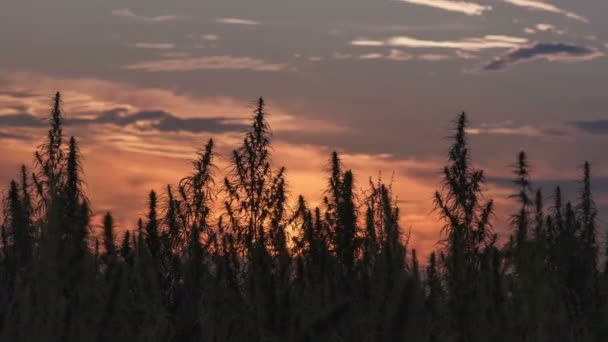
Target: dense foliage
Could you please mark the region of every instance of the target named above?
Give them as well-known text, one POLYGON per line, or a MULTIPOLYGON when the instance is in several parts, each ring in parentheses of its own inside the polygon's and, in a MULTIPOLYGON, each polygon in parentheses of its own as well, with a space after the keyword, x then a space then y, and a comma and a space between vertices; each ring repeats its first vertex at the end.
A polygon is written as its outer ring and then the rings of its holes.
POLYGON ((313 209, 304 198, 288 199, 284 168, 275 168, 271 163, 270 133, 264 101, 260 98, 253 113, 251 128, 231 157, 228 177, 217 180, 213 140, 208 142, 192 165, 192 173, 158 195, 153 191, 149 194, 147 215, 133 229, 117 235, 112 214, 103 216, 103 234, 91 234, 89 201, 82 187, 81 159, 76 139, 63 137, 61 98, 57 93, 51 110, 48 135, 36 153, 36 164, 31 173, 24 165, 17 180, 10 183, 4 198, 0 256, 0 341, 517 341, 608 341, 608 265, 600 268, 595 207, 591 191, 589 163, 584 164, 579 197, 574 204, 563 199, 559 187, 547 197, 531 186, 527 156, 521 151, 513 168, 516 191, 511 198, 519 207, 511 218, 512 233, 509 241, 499 241, 492 228, 494 205, 483 197, 484 173, 472 165, 466 133, 467 121, 464 112, 457 119, 440 190, 434 195, 436 212, 443 220, 443 241, 421 268, 415 250, 409 250, 390 185, 370 180, 368 191, 356 194, 353 171, 345 169, 337 152, 331 155, 326 189, 321 206, 313 209), (544 197, 551 198, 551 204, 545 206, 544 197))

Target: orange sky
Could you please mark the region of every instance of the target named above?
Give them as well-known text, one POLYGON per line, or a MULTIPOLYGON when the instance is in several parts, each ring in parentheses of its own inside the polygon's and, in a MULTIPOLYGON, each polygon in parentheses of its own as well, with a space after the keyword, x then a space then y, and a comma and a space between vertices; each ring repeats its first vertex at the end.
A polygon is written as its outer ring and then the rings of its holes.
MULTIPOLYGON (((230 97, 193 97, 168 89, 134 86, 124 83, 88 78, 59 77, 29 72, 0 73, 4 84, 0 89, 1 118, 7 127, 0 127, 0 152, 3 157, 0 170, 0 180, 5 184, 16 175, 20 164, 31 165, 34 150, 43 140, 46 128, 42 121, 48 112, 54 89, 61 89, 64 97, 63 107, 68 124, 65 133, 76 136, 80 143, 84 159, 86 187, 97 221, 107 210, 114 214, 121 230, 134 228, 138 218, 144 216, 148 191, 153 189, 162 194, 168 183, 173 185, 190 172, 190 162, 210 137, 216 142, 220 172, 215 180, 220 184, 230 151, 238 145, 251 113, 251 102, 237 100, 230 97), (162 119, 151 117, 128 121, 124 119, 135 113, 151 113, 157 115, 159 110, 179 127, 162 126, 162 119), (117 116, 103 116, 115 111, 117 116), (202 129, 193 127, 202 123, 202 129)), ((355 144, 366 137, 357 129, 336 119, 321 120, 318 116, 308 114, 306 104, 300 103, 288 109, 272 101, 271 97, 266 99, 269 104, 270 122, 274 133, 272 158, 276 167, 285 166, 292 201, 302 193, 312 205, 319 203, 327 182, 326 171, 330 154, 335 148, 341 153, 345 167, 354 170, 359 192, 368 188, 368 179, 380 176, 387 182, 392 178, 394 192, 399 201, 404 234, 411 230, 410 246, 419 250, 422 256, 439 247, 441 223, 432 211, 432 195, 440 186, 440 175, 450 141, 443 138, 449 135, 452 116, 436 127, 430 127, 423 142, 410 141, 397 148, 400 154, 359 152, 340 144, 319 143, 329 137, 340 136, 355 144), (418 153, 421 149, 432 150, 427 154, 418 153), (306 139, 297 139, 303 133, 306 139)), ((578 162, 563 168, 554 167, 565 156, 579 158, 571 149, 574 141, 594 141, 597 137, 573 133, 567 136, 539 134, 532 128, 520 127, 518 133, 522 137, 518 145, 504 139, 512 136, 513 132, 487 125, 475 125, 475 116, 469 116, 473 122, 470 134, 474 162, 485 170, 489 180, 486 189, 486 196, 495 200, 497 211, 496 231, 504 236, 510 232, 506 221, 514 209, 508 197, 513 191, 510 187, 511 172, 510 168, 520 147, 532 149, 533 175, 546 190, 557 182, 566 182, 566 194, 575 199, 576 181, 579 177, 578 162), (498 152, 491 153, 490 146, 498 152)), ((600 177, 597 201, 600 208, 608 206, 604 178, 600 177)), ((594 174, 607 174, 608 167, 600 163, 594 168, 594 174)), ((395 139, 408 141, 405 135, 395 139)))
MULTIPOLYGON (((83 156, 87 193, 92 201, 92 208, 98 220, 106 210, 115 214, 120 229, 133 229, 138 217, 144 216, 147 193, 152 189, 162 194, 167 184, 173 185, 190 172, 190 161, 209 138, 215 139, 219 157, 217 161, 220 171, 216 180, 220 185, 230 150, 236 147, 242 136, 241 132, 192 133, 182 132, 161 132, 143 129, 151 122, 140 121, 120 127, 110 124, 67 126, 66 134, 75 135, 80 142, 83 156)), ((54 87, 65 90, 63 107, 66 114, 66 120, 89 117, 100 111, 123 107, 133 111, 160 108, 188 117, 195 113, 220 113, 233 120, 246 123, 250 113, 249 103, 239 103, 223 98, 197 99, 178 95, 170 91, 151 88, 134 88, 123 84, 86 79, 51 78, 41 75, 23 73, 10 75, 15 87, 9 90, 14 92, 24 89, 37 94, 44 94, 45 90, 54 87)), ((354 154, 346 152, 342 154, 345 167, 354 169, 357 189, 363 191, 368 188, 369 178, 382 177, 385 182, 393 181, 393 188, 400 204, 404 234, 411 230, 410 245, 425 255, 438 247, 439 230, 442 224, 432 212, 432 195, 439 186, 442 158, 429 159, 397 158, 389 154, 354 154)), ((282 165, 287 168, 288 182, 292 201, 302 193, 311 204, 318 204, 327 183, 326 169, 331 151, 329 147, 278 140, 273 143, 273 160, 276 168, 282 165)), ((5 139, 0 148, 3 157, 1 178, 5 182, 16 173, 21 163, 31 164, 34 148, 43 141, 45 127, 13 127, 10 132, 25 135, 28 139, 5 139)), ((274 106, 270 100, 271 115, 270 122, 276 134, 305 128, 330 134, 349 129, 332 123, 309 120, 295 121, 291 115, 274 106)), ((27 107, 30 112, 37 113, 40 121, 48 110, 50 94, 25 97, 11 96, 7 90, 2 99, 5 104, 27 107)), ((489 194, 496 198, 501 211, 508 207, 506 197, 510 190, 488 186, 489 194)), ((446 150, 449 141, 444 141, 446 150)))

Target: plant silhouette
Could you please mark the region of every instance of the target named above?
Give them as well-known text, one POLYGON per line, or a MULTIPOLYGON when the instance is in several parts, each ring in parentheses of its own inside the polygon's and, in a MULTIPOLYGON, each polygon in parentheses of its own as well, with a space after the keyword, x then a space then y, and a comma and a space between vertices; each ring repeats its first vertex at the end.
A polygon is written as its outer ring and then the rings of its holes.
POLYGON ((327 184, 320 207, 313 207, 301 195, 290 205, 285 168, 275 166, 271 157, 271 135, 266 104, 261 97, 255 104, 250 127, 230 158, 230 173, 222 180, 217 179, 214 142, 209 140, 192 163, 192 173, 160 192, 149 192, 147 213, 134 229, 118 234, 112 213, 103 215, 101 236, 91 234, 91 206, 83 188, 82 158, 76 138, 63 136, 62 96, 57 92, 50 109, 48 136, 36 150, 33 170, 22 166, 18 179, 9 183, 3 202, 0 257, 0 340, 5 341, 536 341, 608 341, 608 264, 599 265, 597 211, 592 192, 590 163, 583 165, 579 197, 573 203, 564 198, 559 187, 549 197, 534 188, 527 155, 520 151, 513 167, 515 193, 510 197, 518 209, 510 218, 512 233, 508 241, 500 241, 493 231, 494 203, 483 196, 484 172, 474 166, 467 138, 467 114, 457 115, 442 181, 434 197, 436 213, 443 221, 441 245, 421 266, 415 249, 409 250, 391 184, 369 179, 368 191, 356 192, 356 178, 334 151, 329 158, 327 184))

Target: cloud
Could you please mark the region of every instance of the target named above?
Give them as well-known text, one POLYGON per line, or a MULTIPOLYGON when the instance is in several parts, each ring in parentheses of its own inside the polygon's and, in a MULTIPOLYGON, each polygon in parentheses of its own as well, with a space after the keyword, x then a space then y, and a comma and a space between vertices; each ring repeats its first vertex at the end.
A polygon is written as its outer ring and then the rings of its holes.
MULTIPOLYGON (((338 52, 333 52, 331 56, 332 59, 338 60, 342 60, 354 58, 353 57, 351 54, 338 52)), ((294 58, 299 58, 297 53, 295 56, 294 54, 294 58)))
POLYGON ((522 136, 537 137, 546 135, 543 130, 530 126, 523 126, 519 127, 489 127, 471 128, 467 129, 467 133, 474 135, 501 135, 522 136))
POLYGON ((392 46, 398 46, 416 48, 444 48, 465 50, 474 51, 485 49, 507 48, 511 48, 527 42, 529 40, 522 38, 498 35, 487 35, 481 38, 467 38, 462 40, 452 41, 437 41, 417 39, 405 36, 389 38, 388 44, 392 46))
POLYGON ((135 21, 149 23, 160 23, 173 21, 183 19, 183 17, 181 16, 170 14, 172 15, 145 16, 137 14, 132 10, 128 8, 119 8, 121 9, 116 9, 112 11, 112 16, 119 17, 128 18, 135 21))
POLYGON ((418 48, 434 48, 455 49, 471 51, 476 51, 485 49, 508 48, 513 48, 528 42, 528 39, 502 35, 487 35, 483 37, 466 38, 460 40, 444 41, 440 41, 419 39, 406 36, 399 36, 390 38, 386 40, 373 40, 362 38, 351 41, 351 45, 358 46, 367 46, 369 47, 384 46, 418 48))
POLYGON ((215 34, 205 34, 201 36, 202 39, 208 41, 215 41, 219 40, 219 36, 215 34))
POLYGON ((546 32, 555 31, 556 29, 554 25, 548 24, 537 24, 536 27, 537 30, 542 32, 546 32))
POLYGON ((178 117, 168 112, 160 110, 143 110, 131 113, 128 113, 126 108, 115 108, 110 110, 102 112, 95 116, 86 118, 70 118, 66 120, 66 125, 71 126, 76 126, 98 124, 108 124, 125 127, 132 125, 141 130, 155 130, 165 132, 176 132, 183 131, 193 133, 198 133, 205 132, 212 133, 239 132, 247 128, 247 125, 236 122, 227 118, 217 117, 194 117, 186 118, 178 117))
POLYGON ((601 52, 593 48, 562 43, 535 43, 535 44, 519 47, 513 49, 482 67, 483 71, 498 71, 506 69, 515 64, 543 59, 548 61, 569 62, 576 62, 590 60, 603 56, 601 52))
POLYGON ((161 54, 162 57, 167 58, 182 58, 189 57, 190 55, 190 53, 186 52, 165 52, 161 54))
POLYGON ((124 108, 134 111, 158 108, 182 115, 193 116, 203 113, 224 112, 231 113, 233 117, 241 117, 238 111, 242 106, 240 102, 228 97, 195 97, 156 87, 142 87, 119 82, 90 78, 78 78, 56 77, 38 73, 24 72, 0 72, 0 83, 7 84, 0 88, 0 93, 7 93, 14 89, 29 88, 34 96, 22 98, 21 103, 29 108, 28 113, 47 113, 51 102, 50 96, 41 96, 36 94, 47 94, 50 89, 61 89, 64 99, 64 106, 69 109, 71 113, 97 113, 118 108, 124 108))
POLYGON ((143 110, 128 114, 129 109, 127 108, 118 107, 85 117, 67 118, 66 123, 68 125, 73 125, 77 126, 79 125, 102 124, 112 124, 120 126, 125 126, 143 121, 156 121, 164 119, 172 115, 166 111, 152 110, 143 110))
POLYGON ((377 60, 381 59, 396 62, 412 61, 416 60, 430 62, 437 62, 449 60, 456 58, 469 59, 473 59, 478 57, 465 53, 458 53, 459 51, 454 55, 442 54, 413 54, 397 49, 390 49, 389 53, 372 53, 357 55, 346 54, 334 52, 330 58, 336 60, 358 59, 361 60, 377 60))
POLYGON ((464 51, 457 50, 455 53, 457 57, 463 59, 467 60, 478 59, 478 56, 475 55, 464 51))
POLYGON ((220 39, 220 36, 216 34, 211 33, 199 34, 189 33, 184 35, 185 38, 190 39, 199 39, 207 41, 216 41, 220 39))
POLYGON ((20 90, 1 89, 3 90, 0 90, 0 96, 8 96, 14 98, 30 98, 38 96, 40 96, 41 95, 36 93, 20 90))
POLYGON ((26 135, 18 134, 10 132, 4 132, 0 131, 0 139, 4 139, 23 140, 27 140, 31 139, 31 137, 26 135))
POLYGON ((566 131, 561 126, 557 127, 524 125, 515 125, 513 121, 507 120, 502 122, 484 123, 476 127, 471 127, 467 129, 467 133, 474 135, 494 135, 515 136, 538 137, 557 137, 565 135, 566 131))
POLYGON ((212 49, 217 48, 217 44, 220 39, 220 35, 209 33, 205 34, 189 34, 185 35, 186 38, 195 40, 193 47, 196 49, 208 49, 206 48, 212 49))
POLYGON ((170 132, 183 131, 192 133, 209 132, 213 133, 236 132, 242 132, 249 126, 245 124, 236 123, 228 121, 224 118, 179 118, 174 116, 170 116, 153 125, 152 127, 160 131, 170 132))
POLYGON ((588 19, 582 16, 577 14, 560 8, 552 4, 537 0, 502 0, 505 2, 519 7, 523 7, 531 10, 535 10, 549 12, 563 15, 567 17, 578 21, 587 23, 588 19))
POLYGON ((482 15, 485 11, 489 11, 493 8, 490 6, 484 6, 476 3, 460 1, 444 0, 397 0, 399 1, 408 3, 413 4, 426 6, 448 11, 461 13, 472 16, 477 16, 482 15))
POLYGON ((386 46, 385 42, 377 40, 361 39, 357 39, 350 42, 351 45, 356 46, 377 47, 386 46))
MULTIPOLYGON (((23 108, 18 113, 11 109, 10 114, 23 113, 32 113, 39 117, 47 116, 52 99, 48 94, 49 90, 58 89, 62 90, 64 107, 67 111, 66 119, 92 119, 103 113, 114 111, 118 117, 139 112, 152 112, 159 108, 180 118, 223 118, 222 123, 229 124, 247 122, 250 110, 245 99, 229 96, 197 96, 180 93, 167 89, 137 86, 119 82, 88 78, 70 78, 51 76, 38 73, 0 71, 0 108, 16 107, 23 108), (28 89, 27 93, 21 90, 28 89)), ((293 114, 295 109, 290 110, 282 106, 273 107, 272 114, 269 119, 275 133, 288 132, 287 139, 295 132, 303 134, 349 133, 350 127, 343 123, 330 120, 326 117, 320 118, 307 115, 310 111, 309 105, 297 105, 297 113, 307 113, 300 115, 293 114)), ((159 115, 158 120, 165 116, 159 115)), ((5 110, 0 113, 8 114, 5 110)), ((111 121, 108 116, 104 119, 111 121)), ((38 125, 47 125, 43 122, 38 125)))
POLYGON ((389 60, 396 61, 405 61, 410 60, 414 58, 414 56, 408 53, 395 49, 391 49, 389 53, 386 58, 389 60))
MULTIPOLYGON (((390 49, 389 53, 379 53, 377 52, 359 55, 346 54, 335 52, 330 56, 331 59, 336 60, 358 59, 359 60, 385 60, 397 62, 400 62, 416 60, 432 62, 438 62, 453 59, 454 56, 443 54, 412 54, 396 49, 390 49)), ((319 57, 316 57, 315 61, 322 61, 323 59, 319 57)))
MULTIPOLYGON (((132 126, 143 131, 154 130, 164 132, 176 132, 183 131, 193 133, 207 132, 211 133, 240 132, 247 128, 246 124, 241 123, 232 118, 220 117, 179 117, 162 110, 142 110, 129 113, 127 108, 118 107, 95 114, 88 114, 87 116, 67 117, 65 121, 66 126, 113 125, 123 127, 132 126)), ((28 113, 0 115, 0 126, 28 128, 40 128, 49 126, 44 119, 28 113)), ((0 131, 0 138, 27 139, 28 137, 0 131)))
POLYGON ((448 60, 452 59, 452 56, 444 54, 422 54, 416 57, 418 58, 418 59, 423 61, 436 62, 441 61, 448 60))
POLYGON ((151 72, 179 72, 201 70, 240 70, 259 71, 274 72, 286 70, 287 65, 278 63, 268 63, 259 59, 248 57, 218 56, 207 56, 209 57, 187 58, 179 58, 160 60, 138 62, 124 66, 124 69, 135 70, 141 70, 151 72))
POLYGON ((376 59, 380 59, 384 58, 384 55, 379 53, 372 53, 368 54, 365 54, 358 57, 360 59, 365 60, 376 59))
POLYGON ((597 119, 599 120, 581 121, 575 121, 570 124, 575 127, 587 133, 599 135, 603 135, 608 134, 608 119, 597 119))
POLYGON ((175 48, 175 45, 171 43, 135 43, 134 46, 138 48, 147 49, 153 49, 164 50, 171 49, 175 48))
POLYGON ((549 32, 554 33, 559 35, 563 35, 567 32, 564 30, 557 29, 554 25, 550 24, 546 24, 540 23, 531 28, 525 28, 524 31, 525 32, 529 34, 533 34, 537 32, 549 32))
POLYGON ((447 32, 451 33, 456 32, 465 32, 478 31, 478 27, 474 25, 463 22, 457 22, 453 23, 444 23, 446 24, 431 23, 414 25, 384 24, 365 24, 361 23, 353 24, 342 24, 338 26, 341 28, 336 31, 341 32, 345 31, 350 32, 384 33, 399 32, 399 33, 406 32, 447 32))
POLYGON ((47 125, 44 120, 31 114, 27 113, 20 113, 17 114, 0 115, 0 126, 15 127, 26 127, 33 128, 46 127, 47 125))
POLYGON ((251 26, 260 25, 261 23, 257 21, 239 18, 220 18, 216 20, 216 22, 224 24, 245 25, 251 26))

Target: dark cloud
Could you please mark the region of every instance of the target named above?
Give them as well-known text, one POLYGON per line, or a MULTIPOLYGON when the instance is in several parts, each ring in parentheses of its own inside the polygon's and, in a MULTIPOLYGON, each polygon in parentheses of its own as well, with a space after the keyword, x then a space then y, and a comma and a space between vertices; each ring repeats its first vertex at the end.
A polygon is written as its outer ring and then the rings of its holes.
POLYGON ((16 112, 22 113, 26 113, 28 111, 28 107, 24 105, 10 105, 5 107, 16 112))
POLYGON ((243 131, 248 127, 247 125, 231 123, 226 122, 224 118, 180 118, 172 116, 164 119, 153 126, 160 131, 185 131, 194 133, 203 132, 207 132, 218 133, 232 131, 243 131))
POLYGON ((36 97, 40 95, 33 92, 22 91, 8 90, 2 90, 1 92, 0 90, 0 95, 6 95, 15 98, 31 98, 36 97))
POLYGON ((0 139, 8 139, 25 140, 29 140, 30 138, 29 136, 25 135, 8 132, 1 132, 0 130, 0 139))
POLYGON ((17 114, 0 115, 0 126, 13 127, 32 127, 34 128, 43 127, 47 125, 44 120, 31 114, 27 113, 21 113, 17 114))
POLYGON ((591 134, 608 134, 608 119, 598 119, 600 120, 582 121, 575 121, 571 123, 575 127, 581 130, 591 134))
POLYGON ((141 121, 161 120, 172 116, 173 115, 165 111, 155 110, 134 112, 129 114, 127 108, 116 108, 102 112, 91 118, 68 118, 65 124, 74 126, 96 124, 113 124, 119 126, 126 126, 141 121))
MULTIPOLYGON (((147 110, 130 113, 124 108, 116 108, 100 113, 89 118, 69 118, 64 121, 67 126, 82 126, 108 124, 123 127, 139 123, 144 123, 137 127, 142 130, 156 130, 164 132, 175 132, 182 131, 194 133, 208 132, 215 133, 242 131, 249 126, 238 123, 230 122, 227 118, 219 117, 193 118, 180 118, 168 112, 160 110, 147 110)), ((0 115, 0 126, 11 127, 20 127, 39 128, 48 126, 45 120, 28 113, 14 114, 0 115)), ((0 138, 8 136, 0 136, 0 138)))
POLYGON ((140 129, 155 130, 166 132, 171 132, 184 131, 193 133, 208 132, 216 133, 236 131, 240 131, 246 129, 246 125, 231 123, 224 118, 219 117, 205 118, 180 118, 168 112, 160 110, 147 110, 130 113, 124 108, 116 108, 108 111, 103 112, 92 118, 74 118, 66 120, 66 124, 76 126, 99 124, 110 124, 118 126, 126 126, 138 123, 147 123, 149 124, 139 126, 140 129))
POLYGON ((565 131, 565 130, 553 128, 546 128, 542 130, 545 135, 558 137, 563 136, 565 136, 569 133, 565 131))
POLYGON ((565 61, 576 61, 592 59, 602 55, 595 49, 589 47, 574 45, 563 43, 537 43, 535 44, 516 48, 486 64, 482 69, 485 71, 498 71, 506 69, 513 65, 523 62, 541 59, 565 61))

